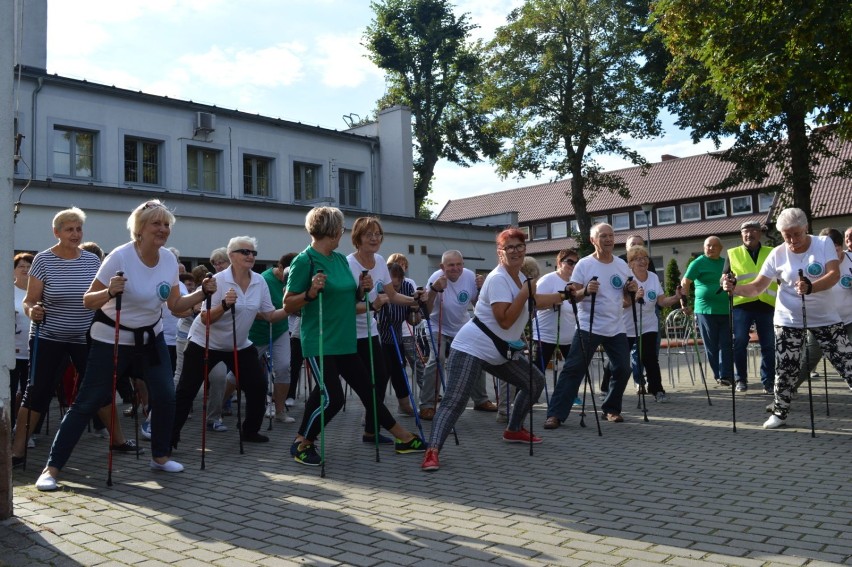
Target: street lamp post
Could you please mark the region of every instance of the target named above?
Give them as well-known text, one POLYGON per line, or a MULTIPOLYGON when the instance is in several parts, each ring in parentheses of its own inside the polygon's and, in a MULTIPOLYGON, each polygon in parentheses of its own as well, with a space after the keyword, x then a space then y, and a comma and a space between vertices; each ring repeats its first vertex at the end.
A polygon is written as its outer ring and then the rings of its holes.
POLYGON ((650 218, 651 212, 655 206, 653 204, 646 202, 641 205, 641 208, 645 214, 646 219, 647 237, 647 242, 648 254, 651 258, 651 244, 650 229, 651 223, 650 218))

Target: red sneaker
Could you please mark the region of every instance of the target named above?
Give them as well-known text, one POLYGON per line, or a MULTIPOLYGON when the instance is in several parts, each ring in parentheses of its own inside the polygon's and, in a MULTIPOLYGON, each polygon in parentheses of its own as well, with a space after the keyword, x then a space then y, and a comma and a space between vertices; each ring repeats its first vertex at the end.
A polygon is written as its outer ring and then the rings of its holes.
POLYGON ((426 451, 423 462, 420 468, 424 471, 437 471, 440 467, 438 454, 439 454, 437 449, 430 448, 426 451))
POLYGON ((503 440, 512 443, 529 443, 532 437, 532 444, 538 444, 542 442, 542 438, 530 434, 530 432, 524 428, 522 428, 518 431, 513 431, 505 430, 503 433, 503 440))

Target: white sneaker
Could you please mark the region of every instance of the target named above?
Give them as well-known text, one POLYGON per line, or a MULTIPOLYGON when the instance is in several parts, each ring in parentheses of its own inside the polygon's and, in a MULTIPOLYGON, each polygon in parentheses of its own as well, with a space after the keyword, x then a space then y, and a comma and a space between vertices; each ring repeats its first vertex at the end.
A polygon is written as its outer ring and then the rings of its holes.
POLYGON ((293 398, 287 398, 285 401, 285 406, 289 408, 289 407, 293 407, 295 404, 295 399, 293 398))
POLYGON ((663 392, 658 392, 655 397, 655 401, 659 403, 667 403, 668 399, 665 393, 663 392))
POLYGON ((43 472, 39 477, 35 483, 35 487, 40 491, 46 492, 55 491, 58 489, 58 485, 56 479, 47 472, 43 472))
POLYGON ((95 437, 103 439, 109 439, 109 433, 108 428, 105 427, 100 429, 95 429, 92 434, 95 437))
POLYGON ((153 460, 150 460, 150 467, 152 470, 173 473, 182 472, 184 469, 183 465, 173 460, 169 460, 162 464, 160 464, 153 460))
POLYGON ((228 427, 223 423, 221 419, 216 419, 218 420, 207 422, 207 430, 215 432, 224 432, 228 431, 228 427))
POLYGON ((140 434, 143 438, 147 440, 151 440, 151 425, 150 421, 146 420, 140 427, 140 434))
POLYGON ((285 412, 279 412, 275 414, 275 419, 277 422, 288 423, 295 423, 295 418, 291 417, 285 412))
POLYGON ((764 422, 763 427, 765 429, 775 429, 785 425, 785 420, 780 418, 773 414, 764 422))
POLYGON ((276 416, 276 412, 274 404, 270 403, 266 406, 265 418, 269 418, 274 417, 276 416))

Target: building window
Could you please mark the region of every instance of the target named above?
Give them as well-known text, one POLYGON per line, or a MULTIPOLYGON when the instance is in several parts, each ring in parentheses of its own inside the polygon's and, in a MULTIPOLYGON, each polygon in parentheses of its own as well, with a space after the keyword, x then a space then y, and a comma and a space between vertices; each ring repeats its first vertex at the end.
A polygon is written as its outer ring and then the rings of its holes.
POLYGON ((752 212, 752 196, 742 196, 738 197, 731 197, 731 204, 732 214, 735 215, 748 214, 752 212))
POLYGON ((213 149, 189 146, 187 149, 187 186, 189 190, 208 192, 219 192, 220 188, 220 181, 219 177, 221 152, 213 149))
POLYGON ((758 212, 768 212, 773 204, 775 195, 762 193, 758 195, 758 212))
POLYGON ((572 234, 578 234, 580 233, 580 229, 579 224, 577 220, 571 220, 570 223, 570 230, 572 234))
POLYGON ((160 185, 160 154, 161 142, 137 138, 125 137, 124 142, 124 180, 126 184, 134 183, 141 184, 160 185))
POLYGON ((243 155, 243 191, 244 195, 260 197, 271 197, 271 180, 272 160, 267 158, 249 155, 243 155))
POLYGON ((320 166, 313 164, 294 162, 293 169, 294 198, 296 202, 304 202, 314 200, 320 198, 319 189, 320 166))
POLYGON ((603 215, 601 216, 597 216, 592 218, 592 227, 596 224, 604 223, 608 223, 608 217, 607 215, 603 215))
MULTIPOLYGON (((612 215, 612 226, 614 231, 622 230, 626 230, 630 229, 630 213, 616 213, 612 215)), ((643 215, 643 225, 644 223, 644 212, 643 215)))
POLYGON ((664 207, 657 209, 657 225, 672 224, 676 222, 676 215, 674 206, 670 206, 668 207, 664 207))
POLYGON ((705 215, 707 219, 714 218, 723 217, 727 215, 726 206, 726 201, 722 199, 705 202, 705 215))
POLYGON ((96 132, 56 127, 53 139, 53 158, 54 174, 58 175, 92 179, 95 175, 95 156, 96 132))
POLYGON ((338 202, 341 207, 361 208, 361 180, 362 174, 356 171, 340 169, 338 173, 338 202))
POLYGON ((526 240, 530 240, 530 230, 528 226, 523 226, 518 228, 525 234, 526 240))
POLYGON ((558 221, 550 224, 551 233, 551 237, 555 239, 558 238, 563 238, 567 237, 567 221, 558 221))
POLYGON ((637 228, 642 228, 646 227, 650 218, 646 215, 644 211, 634 211, 633 215, 634 217, 634 226, 637 228))
POLYGON ((532 240, 543 240, 548 238, 547 224, 542 224, 538 225, 533 225, 533 233, 532 240))
POLYGON ((701 220, 701 211, 699 203, 692 203, 681 205, 681 218, 682 222, 685 222, 701 220))

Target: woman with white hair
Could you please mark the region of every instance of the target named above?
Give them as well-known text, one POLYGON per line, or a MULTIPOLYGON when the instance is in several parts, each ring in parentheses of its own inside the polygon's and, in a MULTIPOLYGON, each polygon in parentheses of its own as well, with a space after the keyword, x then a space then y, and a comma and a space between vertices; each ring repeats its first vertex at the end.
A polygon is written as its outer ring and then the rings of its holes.
MULTIPOLYGON (((114 403, 114 375, 124 375, 131 367, 133 375, 143 378, 147 384, 151 404, 157 408, 152 416, 151 469, 166 472, 181 472, 184 466, 170 459, 170 434, 174 411, 174 391, 170 358, 163 335, 162 314, 164 304, 174 311, 183 311, 200 301, 205 292, 201 289, 184 297, 179 293, 177 260, 165 246, 176 218, 159 200, 151 200, 136 207, 126 222, 132 239, 112 251, 104 261, 83 297, 83 305, 96 313, 90 331, 91 341, 85 374, 81 382, 76 399, 63 418, 53 443, 46 467, 35 484, 39 491, 52 491, 58 488, 56 479, 90 420, 102 406, 114 403), (116 299, 122 296, 120 319, 116 312, 116 299)), ((208 293, 214 291, 215 283, 207 280, 203 286, 208 293)))
POLYGON ((268 285, 261 275, 252 271, 257 253, 257 240, 250 236, 238 236, 231 239, 226 248, 231 266, 213 275, 218 287, 211 299, 211 307, 208 312, 205 301, 200 315, 191 326, 181 374, 176 391, 176 404, 172 443, 176 448, 181 431, 193 402, 205 378, 203 369, 205 352, 206 326, 209 322, 208 369, 221 362, 240 379, 238 386, 246 394, 246 414, 241 433, 243 442, 267 443, 268 437, 259 433, 265 413, 266 379, 260 364, 257 350, 248 338, 250 328, 258 316, 271 324, 286 319, 288 314, 284 308, 276 309, 272 303, 268 285), (234 348, 236 344, 238 367, 235 372, 234 348), (229 316, 225 314, 235 308, 229 316))
POLYGON ((784 426, 790 406, 792 389, 799 373, 801 352, 806 330, 811 332, 829 359, 847 383, 852 387, 852 348, 834 300, 832 289, 840 278, 838 257, 831 238, 808 235, 808 219, 801 209, 789 208, 782 211, 775 225, 784 238, 784 243, 773 249, 761 268, 759 274, 751 283, 737 286, 735 277, 722 278, 722 288, 740 296, 753 297, 761 294, 774 280, 779 282, 774 319, 776 346, 776 373, 772 414, 762 426, 768 430, 784 426), (803 316, 803 308, 806 312, 807 328, 803 316))

